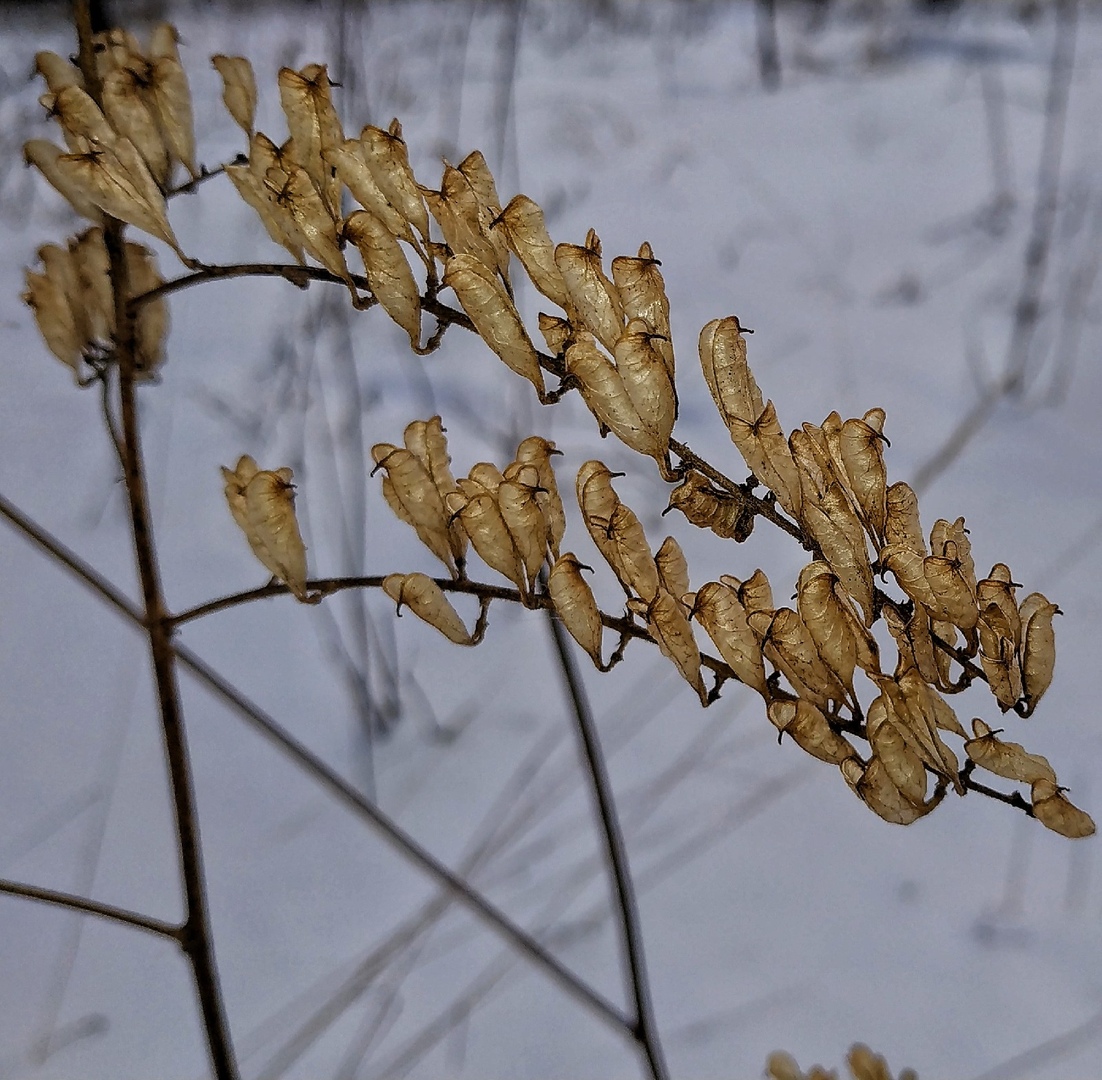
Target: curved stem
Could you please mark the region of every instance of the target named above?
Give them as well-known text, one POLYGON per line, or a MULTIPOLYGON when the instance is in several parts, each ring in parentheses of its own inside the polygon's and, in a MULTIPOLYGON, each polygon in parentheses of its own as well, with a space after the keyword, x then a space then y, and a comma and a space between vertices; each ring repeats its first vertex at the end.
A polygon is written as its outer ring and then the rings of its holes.
POLYGON ((149 916, 73 894, 4 879, 0 879, 0 893, 11 895, 101 917, 107 920, 147 931, 180 942, 184 928, 180 925, 171 923, 149 916))
POLYGON ((633 1033, 642 1050, 653 1080, 665 1080, 669 1075, 654 1014, 651 991, 646 969, 643 933, 626 847, 616 808, 614 792, 589 701, 565 630, 554 612, 548 608, 547 615, 557 656, 569 696, 600 825, 619 910, 624 954, 627 965, 636 1014, 633 1033))

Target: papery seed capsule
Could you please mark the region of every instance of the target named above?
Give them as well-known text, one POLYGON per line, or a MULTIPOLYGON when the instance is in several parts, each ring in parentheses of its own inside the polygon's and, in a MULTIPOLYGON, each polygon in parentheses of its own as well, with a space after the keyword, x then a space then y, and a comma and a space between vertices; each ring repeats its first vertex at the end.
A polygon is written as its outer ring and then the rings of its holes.
POLYGON ((817 500, 805 489, 802 510, 802 520, 821 551, 825 559, 845 590, 862 607, 866 626, 872 625, 874 611, 872 573, 862 528, 839 484, 835 480, 817 500))
POLYGON ((753 529, 754 515, 741 499, 730 493, 713 487, 703 475, 694 471, 689 471, 680 485, 672 491, 666 512, 672 509, 679 509, 690 522, 698 527, 710 529, 722 538, 730 538, 738 542, 746 541, 753 529))
POLYGON ((787 734, 807 753, 826 763, 840 765, 845 761, 857 757, 856 750, 844 737, 833 730, 824 714, 810 702, 802 699, 793 700, 777 699, 770 702, 767 709, 768 718, 780 732, 787 734))
POLYGON ((692 617, 702 625, 723 659, 741 681, 755 690, 768 700, 769 696, 760 642, 747 622, 747 612, 739 598, 736 590, 721 582, 709 582, 702 586, 695 595, 692 606, 692 617))
POLYGON ((660 588, 647 603, 635 600, 629 601, 629 607, 638 612, 641 608, 647 619, 648 630, 665 656, 672 661, 684 679, 694 688, 704 708, 708 705, 708 694, 702 678, 700 653, 682 603, 660 588))
POLYGON ((1062 613, 1057 605, 1050 602, 1041 593, 1032 593, 1021 603, 1020 616, 1023 629, 1020 659, 1025 707, 1022 715, 1030 716, 1051 683, 1056 659, 1053 620, 1054 615, 1062 613))
POLYGON ((397 448, 389 444, 376 444, 372 449, 372 456, 377 468, 385 469, 397 500, 402 504, 420 539, 448 568, 452 575, 457 574, 448 524, 448 516, 441 496, 421 461, 408 450, 397 448))
POLYGON ((549 547, 553 558, 557 559, 560 545, 565 534, 566 518, 551 462, 551 456, 560 454, 553 443, 536 435, 523 440, 517 448, 516 462, 535 465, 538 473, 539 490, 536 495, 547 523, 549 547))
POLYGON ((158 120, 143 78, 127 66, 111 72, 103 81, 102 90, 103 111, 114 130, 132 142, 144 160, 159 187, 163 189, 167 186, 170 166, 169 154, 158 126, 158 120))
POLYGON ((69 203, 78 214, 98 224, 102 224, 103 214, 98 205, 90 196, 82 184, 74 182, 59 165, 59 160, 63 155, 61 148, 47 140, 33 139, 24 144, 23 152, 26 165, 36 167, 50 185, 69 203))
POLYGON ((460 617, 437 583, 423 573, 390 574, 383 580, 383 590, 397 603, 399 615, 403 606, 408 607, 416 616, 435 628, 454 643, 461 645, 471 645, 475 643, 460 617))
POLYGON ((378 186, 390 204, 418 231, 425 242, 429 241, 429 225, 428 214, 418 185, 409 164, 407 147, 402 137, 401 125, 395 118, 387 130, 367 125, 362 131, 360 139, 365 160, 378 186))
POLYGON ((339 118, 332 103, 330 91, 331 83, 325 65, 311 64, 298 71, 285 67, 280 69, 278 79, 281 103, 292 140, 294 162, 305 171, 323 202, 330 217, 338 217, 340 213, 340 182, 323 158, 325 152, 343 145, 344 137, 339 118))
POLYGON ((1095 834, 1095 824, 1089 815, 1075 806, 1063 796, 1060 788, 1054 783, 1046 779, 1040 779, 1033 782, 1031 789, 1033 815, 1047 828, 1071 839, 1083 838, 1095 834))
POLYGON ((921 759, 898 726, 886 698, 882 694, 872 702, 867 711, 866 724, 869 741, 874 753, 880 760, 891 781, 906 799, 916 806, 921 806, 925 801, 927 789, 927 775, 921 759))
POLYGON ((506 206, 495 223, 494 231, 502 231, 510 249, 518 258, 537 290, 563 310, 569 312, 570 302, 565 282, 555 259, 555 249, 547 231, 542 210, 534 201, 523 195, 517 195, 506 206))
POLYGON ((538 470, 532 465, 523 465, 517 470, 506 470, 505 478, 498 489, 497 497, 500 510, 525 569, 529 592, 533 590, 548 549, 548 536, 547 523, 536 497, 539 481, 538 470))
POLYGON ((600 613, 590 587, 581 575, 583 566, 573 553, 567 552, 557 559, 548 576, 548 590, 555 608, 571 636, 591 658, 597 667, 601 668, 602 623, 600 613))
POLYGON ((411 269, 398 241, 384 223, 366 210, 359 210, 350 215, 343 225, 343 235, 355 245, 363 260, 366 275, 374 295, 388 315, 409 335, 412 348, 416 351, 420 348, 421 312, 419 290, 411 269))
POLYGON ((339 242, 336 222, 308 174, 297 165, 289 164, 287 178, 277 196, 277 201, 291 213, 306 251, 331 273, 345 281, 354 292, 354 287, 339 242))
POLYGON ((799 476, 786 439, 780 427, 772 401, 769 401, 760 415, 751 423, 732 415, 728 422, 729 434, 755 477, 773 491, 782 507, 793 517, 799 518, 802 500, 799 476))
POLYGON ((925 557, 926 551, 925 539, 921 527, 917 495, 905 482, 897 482, 888 487, 885 494, 886 510, 884 536, 886 546, 899 545, 925 557))
POLYGON ((292 214, 276 200, 275 195, 263 180, 257 177, 250 166, 240 165, 227 165, 225 172, 244 201, 258 214, 270 238, 289 252, 301 266, 305 264, 302 238, 292 214))
POLYGON ((611 353, 624 328, 624 311, 617 289, 604 273, 601 263, 601 243, 594 230, 590 229, 584 245, 560 244, 555 248, 555 261, 562 275, 570 301, 569 313, 573 321, 574 317, 602 343, 611 353))
POLYGON ((199 177, 195 156, 195 138, 190 91, 186 74, 180 61, 177 45, 179 39, 175 26, 162 22, 155 27, 151 36, 149 52, 150 68, 150 88, 165 143, 172 158, 182 163, 194 179, 199 177))
POLYGON ((730 428, 732 419, 739 419, 745 424, 753 424, 762 413, 764 408, 762 396, 747 362, 747 348, 742 328, 736 315, 708 322, 700 333, 698 347, 703 372, 715 403, 725 424, 730 428))
POLYGON ((527 581, 523 564, 514 544, 512 535, 502 516, 495 494, 482 489, 469 495, 461 490, 445 495, 445 505, 453 520, 462 527, 475 550, 484 563, 513 583, 524 596, 527 592, 527 581))
POLYGON ((660 585, 678 601, 683 603, 683 597, 690 592, 690 585, 687 561, 681 547, 673 537, 668 536, 664 540, 655 555, 655 563, 658 570, 660 585))
POLYGON ((1021 744, 1001 741, 988 725, 976 717, 972 722, 973 738, 965 742, 964 749, 969 758, 979 766, 994 774, 1011 780, 1032 784, 1039 780, 1046 780, 1055 785, 1057 781, 1055 773, 1046 758, 1040 755, 1028 753, 1021 744))
POLYGON ((675 377, 675 364, 669 319, 669 302, 665 291, 664 280, 659 270, 660 262, 655 258, 650 243, 644 242, 639 248, 637 257, 620 256, 613 259, 611 266, 612 278, 621 300, 626 320, 642 319, 655 336, 654 345, 664 361, 672 385, 675 377))
POLYGON ((768 619, 768 627, 763 638, 763 649, 765 654, 785 676, 798 695, 824 709, 830 701, 845 701, 845 691, 841 683, 820 658, 808 628, 797 612, 787 608, 781 608, 769 616, 764 613, 757 613, 748 619, 753 627, 756 619, 768 619))
POLYGON ((629 399, 663 456, 667 450, 677 413, 676 392, 665 362, 655 346, 654 337, 645 321, 636 319, 631 321, 615 344, 614 353, 616 365, 629 399))
POLYGON ((856 759, 850 759, 842 763, 841 768, 844 778, 857 795, 877 816, 892 824, 909 825, 931 811, 939 800, 937 796, 929 802, 920 807, 910 802, 892 782, 882 762, 875 756, 863 768, 856 759))
POLYGON ((323 155, 325 161, 335 172, 337 178, 350 192, 353 198, 365 209, 384 224, 392 236, 406 241, 420 251, 411 226, 388 201, 376 182, 366 162, 361 141, 347 138, 342 144, 327 148, 323 155))
POLYGON ((886 520, 886 473, 883 457, 884 436, 863 420, 851 419, 842 424, 839 439, 840 451, 850 489, 854 494, 871 537, 878 548, 883 543, 886 520))
POLYGON ((212 66, 217 70, 223 81, 223 101, 231 116, 247 135, 253 135, 257 95, 255 76, 250 61, 244 57, 219 54, 211 57, 212 66))

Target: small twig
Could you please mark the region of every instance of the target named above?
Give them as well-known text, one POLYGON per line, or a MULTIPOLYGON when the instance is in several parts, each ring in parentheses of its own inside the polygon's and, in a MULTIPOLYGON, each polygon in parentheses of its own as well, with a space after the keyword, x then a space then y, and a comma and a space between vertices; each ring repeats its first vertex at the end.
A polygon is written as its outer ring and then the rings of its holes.
POLYGON ((180 942, 184 931, 184 927, 149 916, 73 894, 4 879, 0 879, 0 893, 11 895, 97 916, 118 923, 147 931, 180 942))
POLYGON ((233 161, 221 164, 214 168, 209 170, 204 166, 200 166, 200 174, 186 182, 168 189, 165 194, 168 199, 181 194, 192 193, 204 182, 224 173, 228 165, 248 165, 248 157, 243 154, 238 154, 233 161))

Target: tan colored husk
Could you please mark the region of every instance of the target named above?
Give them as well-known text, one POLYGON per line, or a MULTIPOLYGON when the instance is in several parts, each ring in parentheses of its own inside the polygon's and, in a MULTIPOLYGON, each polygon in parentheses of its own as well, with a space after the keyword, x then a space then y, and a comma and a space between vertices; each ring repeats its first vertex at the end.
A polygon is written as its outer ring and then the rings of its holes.
POLYGON ((475 643, 460 617, 437 583, 423 573, 389 574, 383 581, 383 590, 396 603, 399 615, 403 606, 408 608, 418 617, 436 629, 455 644, 469 646, 475 643))

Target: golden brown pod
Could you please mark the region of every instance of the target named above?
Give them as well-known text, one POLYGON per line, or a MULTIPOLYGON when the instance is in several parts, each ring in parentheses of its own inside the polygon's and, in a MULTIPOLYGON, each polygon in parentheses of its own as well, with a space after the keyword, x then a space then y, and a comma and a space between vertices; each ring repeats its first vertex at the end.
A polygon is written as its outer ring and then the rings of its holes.
POLYGON ((299 72, 287 67, 279 69, 278 80, 281 104, 292 140, 294 162, 305 171, 323 202, 330 217, 337 218, 340 213, 340 182, 324 158, 325 152, 342 146, 344 137, 339 118, 333 105, 330 90, 331 84, 326 65, 309 64, 299 72))
POLYGON ((974 562, 971 555, 971 546, 964 518, 960 517, 951 523, 943 519, 939 519, 932 528, 930 542, 931 554, 935 556, 949 557, 959 563, 960 572, 971 590, 975 592, 977 584, 974 562), (949 544, 954 545, 950 551, 949 544))
POLYGON ((927 767, 950 782, 959 794, 963 791, 959 776, 959 764, 953 752, 938 734, 938 714, 930 689, 917 671, 912 669, 895 678, 873 676, 873 680, 879 687, 896 725, 927 767))
MULTIPOLYGON (((549 236, 541 208, 527 196, 518 194, 507 205, 496 220, 493 231, 502 233, 511 251, 518 259, 537 290, 564 311, 569 311, 570 302, 565 282, 555 259, 555 248, 549 236)), ((561 350, 553 348, 556 353, 561 350)))
POLYGON ((225 171, 240 196, 259 216, 270 238, 289 252, 301 266, 305 263, 303 240, 291 212, 277 200, 276 195, 262 179, 257 177, 249 165, 227 165, 225 171))
POLYGON ((951 622, 963 631, 968 632, 975 629, 979 616, 974 583, 969 583, 966 564, 959 558, 957 544, 950 540, 943 545, 944 555, 927 556, 923 562, 924 574, 942 617, 951 622))
POLYGON ((1020 657, 1020 666, 1022 674, 1024 707, 1021 714, 1026 717, 1031 714, 1051 683, 1056 659, 1053 617, 1062 613, 1057 605, 1050 602, 1041 593, 1031 593, 1022 603, 1020 610, 1020 619, 1022 626, 1022 641, 1020 657))
POLYGON ((615 343, 614 354, 616 365, 629 399, 664 460, 677 414, 677 400, 675 388, 665 362, 656 347, 655 336, 643 319, 633 319, 615 343))
POLYGON ((866 626, 871 626, 873 619, 873 579, 863 529, 839 483, 835 481, 817 498, 805 487, 802 511, 802 519, 825 559, 845 590, 862 609, 866 626))
POLYGON ((38 273, 27 270, 25 274, 26 291, 22 295, 22 299, 33 311, 38 328, 49 350, 63 363, 71 369, 79 382, 82 353, 85 343, 78 329, 77 320, 63 285, 59 280, 44 273, 38 273))
POLYGON ((732 419, 740 420, 745 424, 753 424, 762 414, 764 407, 762 396, 747 362, 747 346, 739 320, 736 315, 714 320, 705 325, 699 336, 698 348, 702 369, 711 394, 723 421, 730 428, 732 419))
POLYGON ((389 574, 383 581, 383 589, 390 598, 395 601, 399 616, 403 606, 409 608, 416 616, 435 628, 453 643, 467 646, 476 644, 460 617, 437 583, 423 573, 389 574))
POLYGON ((603 271, 601 257, 601 244, 596 232, 590 228, 584 245, 560 244, 555 248, 555 261, 562 275, 570 302, 568 313, 597 338, 608 351, 612 353, 624 329, 624 310, 616 287, 603 271))
POLYGON ((807 753, 826 763, 840 765, 846 760, 857 757, 855 748, 841 735, 832 729, 825 715, 810 702, 801 698, 796 700, 778 699, 771 701, 767 708, 767 715, 779 732, 787 734, 807 753))
POLYGON ((877 547, 883 544, 886 522, 886 471, 883 457, 884 435, 864 420, 850 419, 842 423, 838 442, 849 488, 854 495, 869 533, 877 547))
POLYGON ((514 544, 512 535, 502 516, 495 494, 475 485, 478 490, 463 490, 466 482, 460 481, 459 489, 445 496, 445 505, 452 520, 461 526, 482 561, 514 584, 523 596, 527 596, 527 580, 524 566, 514 544))
POLYGON ((103 212, 82 185, 73 181, 59 166, 59 160, 63 155, 61 148, 45 139, 33 139, 25 143, 23 149, 25 163, 36 168, 46 180, 72 207, 78 214, 98 224, 103 223, 103 212))
POLYGON ((1071 839, 1083 838, 1093 835, 1095 831, 1095 824, 1089 815, 1075 806, 1063 796, 1062 791, 1056 784, 1046 779, 1038 779, 1031 785, 1031 797, 1034 816, 1047 828, 1071 839))
POLYGON ((257 90, 254 72, 250 61, 246 57, 218 54, 211 57, 212 65, 223 80, 223 90, 222 99, 231 116, 238 125, 249 136, 253 135, 257 97, 257 90))
POLYGON ((422 186, 421 192, 430 213, 440 227, 445 243, 454 255, 467 254, 475 257, 483 266, 498 273, 507 282, 507 249, 502 259, 487 231, 488 225, 470 181, 455 167, 446 163, 439 192, 422 186))
POLYGON ((554 443, 539 436, 530 436, 519 444, 516 455, 516 462, 523 464, 531 464, 537 469, 539 489, 536 495, 547 523, 549 548, 554 559, 558 559, 560 545, 564 537, 566 528, 566 517, 551 461, 551 456, 562 454, 556 448, 554 443))
POLYGON ((343 235, 355 245, 364 263, 365 273, 374 295, 388 315, 409 335, 411 345, 415 352, 420 349, 421 315, 420 296, 418 286, 398 240, 382 221, 366 210, 359 210, 350 215, 343 225, 343 235))
POLYGON ((386 130, 369 125, 362 130, 360 139, 364 158, 376 183, 388 201, 419 233, 425 243, 430 240, 428 213, 408 159, 408 151, 404 140, 400 123, 395 118, 386 130))
POLYGON ((725 663, 732 669, 738 679, 755 690, 768 700, 769 695, 760 642, 747 621, 747 612, 739 598, 736 590, 721 582, 708 582, 697 591, 692 601, 692 616, 704 629, 715 645, 725 663))
POLYGON ((544 381, 538 355, 524 328, 515 306, 492 271, 471 254, 456 254, 448 260, 443 282, 453 289, 479 335, 507 366, 533 384, 541 400, 545 399, 544 381))
POLYGON ((392 235, 409 243, 420 253, 421 249, 409 224, 388 201, 376 182, 365 160, 362 143, 355 139, 345 139, 342 144, 327 148, 323 154, 324 161, 334 170, 339 181, 346 187, 357 202, 385 225, 392 235))
POLYGON ((799 475, 787 441, 778 421, 773 403, 769 400, 759 416, 751 423, 731 414, 727 424, 732 439, 754 476, 773 492, 784 510, 799 520, 802 504, 802 496, 799 475))
MULTIPOLYGON (((93 227, 70 239, 69 250, 82 294, 84 310, 88 321, 88 331, 92 339, 105 343, 113 336, 115 325, 115 308, 110 276, 109 260, 101 228, 93 227)), ((163 300, 153 303, 165 304, 163 300)), ((132 286, 131 295, 136 294, 132 286)))
MULTIPOLYGON (((134 375, 140 381, 155 380, 166 355, 165 349, 169 328, 169 314, 167 301, 163 297, 144 302, 138 307, 134 320, 134 375)), ((159 272, 153 252, 143 245, 127 241, 124 248, 130 296, 135 297, 151 291, 165 282, 159 272)))
POLYGON ((671 660, 681 675, 697 693, 703 707, 709 704, 707 691, 702 677, 700 652, 693 635, 692 628, 682 604, 668 593, 660 588, 649 601, 635 599, 629 600, 628 605, 633 611, 646 617, 648 630, 664 656, 671 660))
POLYGON ((144 76, 125 65, 109 73, 102 83, 102 101, 104 114, 115 131, 132 142, 140 154, 160 188, 165 189, 169 178, 170 164, 169 153, 158 125, 158 120, 144 76))
POLYGON ((565 350, 577 335, 577 331, 567 319, 540 312, 538 316, 538 323, 540 331, 551 353, 557 356, 563 354, 565 350))
POLYGON ((940 800, 937 795, 923 806, 916 806, 903 795, 891 780, 882 762, 875 756, 863 768, 855 757, 842 763, 841 770, 846 781, 854 792, 877 816, 892 824, 909 825, 931 811, 940 800))
POLYGON ((179 38, 175 27, 167 23, 160 23, 152 31, 148 53, 150 65, 150 90, 165 144, 172 159, 181 162, 193 178, 199 177, 195 153, 195 137, 190 89, 185 71, 180 61, 177 45, 179 38))
POLYGON ((819 655, 809 629, 797 612, 788 608, 782 608, 772 613, 757 612, 749 616, 750 625, 758 632, 762 632, 763 653, 784 675, 799 696, 825 709, 831 701, 840 702, 847 700, 843 685, 823 661, 819 655))
POLYGON ((658 571, 660 586, 677 600, 683 602, 682 598, 691 591, 687 561, 682 549, 674 537, 666 536, 655 555, 655 563, 658 571))
POLYGON ((331 215, 327 205, 305 170, 294 164, 288 162, 286 179, 276 196, 276 201, 290 213, 306 251, 331 273, 345 281, 355 296, 355 290, 339 242, 336 222, 331 215))
POLYGON ((525 570, 529 593, 533 590, 548 550, 548 526, 537 497, 539 482, 538 470, 534 465, 523 464, 507 469, 497 493, 498 505, 525 570))
POLYGON ((1015 707, 1022 694, 1023 687, 1017 652, 1013 639, 1013 629, 1003 612, 997 604, 991 602, 979 615, 977 626, 979 642, 979 658, 989 686, 1003 713, 1015 707))
POLYGON ((674 509, 680 510, 690 522, 700 528, 708 528, 722 538, 734 539, 737 543, 745 541, 753 531, 754 519, 753 511, 737 496, 712 486, 701 473, 689 470, 680 485, 671 492, 669 503, 664 514, 674 509))
POLYGON ((869 706, 866 717, 867 735, 874 754, 882 762, 883 768, 894 785, 907 800, 917 807, 924 803, 927 791, 927 774, 921 758, 913 748, 896 722, 890 706, 884 695, 880 695, 869 706))
POLYGON ((40 51, 35 54, 34 71, 45 80, 50 93, 56 95, 63 87, 73 85, 84 89, 84 80, 79 68, 68 60, 51 51, 40 51))
POLYGON ((759 567, 746 581, 740 581, 730 575, 722 575, 720 581, 736 591, 740 601, 748 613, 759 611, 772 611, 774 607, 771 586, 764 572, 759 567))
POLYGON ((1057 781, 1055 773, 1047 760, 1043 756, 1029 753, 1019 743, 1005 742, 996 737, 997 733, 978 717, 972 720, 973 738, 965 742, 964 748, 968 757, 979 766, 996 775, 1015 781, 1031 784, 1039 780, 1046 780, 1055 785, 1057 781))
POLYGON ((911 487, 901 480, 887 488, 885 495, 885 508, 884 546, 898 545, 925 557, 926 551, 925 539, 921 526, 917 496, 911 487))
POLYGON ((584 566, 572 552, 565 552, 556 560, 548 576, 548 591, 555 609, 567 630, 578 644, 591 657, 596 667, 601 668, 602 623, 600 613, 590 587, 580 573, 584 566))
POLYGON ((660 268, 661 263, 655 258, 651 245, 645 242, 639 247, 637 257, 619 256, 614 258, 611 265, 612 277, 623 306, 625 318, 630 322, 635 319, 642 319, 655 336, 654 345, 664 361, 672 385, 675 378, 675 364, 669 318, 670 309, 660 268))

